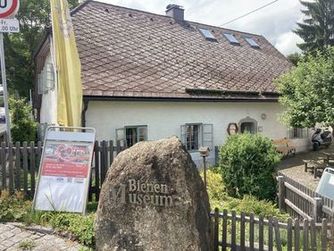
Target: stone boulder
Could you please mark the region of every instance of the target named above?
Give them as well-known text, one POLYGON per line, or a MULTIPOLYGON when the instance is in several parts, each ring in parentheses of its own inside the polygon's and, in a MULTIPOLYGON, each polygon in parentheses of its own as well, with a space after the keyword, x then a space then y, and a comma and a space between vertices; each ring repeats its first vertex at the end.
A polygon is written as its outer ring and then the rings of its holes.
POLYGON ((203 182, 191 157, 177 137, 172 138, 151 142, 141 142, 124 151, 117 156, 108 171, 106 179, 102 187, 95 225, 96 235, 96 249, 108 251, 167 251, 195 251, 200 250, 205 251, 209 250, 209 205, 208 196, 203 182))

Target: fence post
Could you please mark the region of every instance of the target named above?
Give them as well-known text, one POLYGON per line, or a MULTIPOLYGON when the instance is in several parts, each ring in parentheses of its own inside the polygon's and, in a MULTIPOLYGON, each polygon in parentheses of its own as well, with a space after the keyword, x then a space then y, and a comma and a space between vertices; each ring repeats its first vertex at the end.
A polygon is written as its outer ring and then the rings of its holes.
POLYGON ((316 197, 314 198, 313 211, 313 217, 315 221, 315 222, 319 222, 319 221, 322 217, 321 218, 322 214, 322 198, 316 197))
POLYGON ((213 249, 214 251, 218 251, 219 249, 218 239, 219 237, 219 209, 217 208, 215 208, 214 215, 214 232, 213 237, 214 235, 213 243, 214 247, 213 249))
POLYGON ((278 186, 279 190, 278 199, 279 209, 281 212, 286 210, 285 207, 285 193, 284 178, 283 176, 278 176, 277 178, 278 182, 278 186))

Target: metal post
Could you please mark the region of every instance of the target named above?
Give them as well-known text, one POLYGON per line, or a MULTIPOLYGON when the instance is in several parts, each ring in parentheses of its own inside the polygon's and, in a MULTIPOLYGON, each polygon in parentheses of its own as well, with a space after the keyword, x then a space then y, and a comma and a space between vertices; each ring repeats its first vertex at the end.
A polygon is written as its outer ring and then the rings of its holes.
POLYGON ((3 94, 3 98, 5 109, 6 130, 7 140, 9 144, 11 141, 10 121, 9 109, 8 104, 8 95, 7 86, 6 75, 5 56, 4 45, 3 34, 4 33, 0 32, 0 54, 1 74, 2 78, 3 94))
POLYGON ((207 188, 207 183, 206 170, 207 172, 206 167, 206 158, 207 157, 203 156, 203 160, 204 170, 204 182, 206 190, 207 188))

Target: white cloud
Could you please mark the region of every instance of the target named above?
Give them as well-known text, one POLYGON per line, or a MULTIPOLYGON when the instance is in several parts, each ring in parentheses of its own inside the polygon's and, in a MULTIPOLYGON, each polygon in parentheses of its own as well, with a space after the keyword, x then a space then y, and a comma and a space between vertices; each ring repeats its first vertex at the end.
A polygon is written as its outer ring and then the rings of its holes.
MULTIPOLYGON (((223 27, 263 35, 284 54, 294 52, 298 50, 295 43, 299 40, 291 31, 296 28, 296 22, 301 20, 301 5, 299 0, 280 0, 275 3, 246 17, 245 17, 223 27)), ((189 20, 218 26, 253 10, 270 2, 270 0, 201 0, 194 1, 192 0, 116 0, 99 0, 101 1, 131 8, 138 9, 159 14, 165 14, 165 8, 169 3, 178 4, 184 6, 186 19, 189 20)))
POLYGON ((296 44, 302 42, 302 39, 292 32, 282 33, 277 39, 277 43, 276 41, 275 47, 285 55, 287 55, 296 52, 300 52, 300 50, 297 46, 296 44))

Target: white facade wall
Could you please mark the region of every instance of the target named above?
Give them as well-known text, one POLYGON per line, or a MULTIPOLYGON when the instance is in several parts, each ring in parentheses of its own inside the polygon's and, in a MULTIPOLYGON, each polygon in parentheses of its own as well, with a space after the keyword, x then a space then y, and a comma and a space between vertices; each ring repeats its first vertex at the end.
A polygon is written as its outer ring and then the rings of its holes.
MULTIPOLYGON (((90 101, 88 107, 86 114, 86 126, 96 128, 97 134, 97 140, 116 140, 116 129, 128 126, 146 125, 148 129, 148 140, 155 140, 172 136, 181 137, 181 125, 188 123, 194 123, 213 124, 213 146, 223 145, 228 135, 227 130, 228 124, 233 122, 237 124, 241 120, 247 117, 254 119, 258 122, 259 133, 264 135, 273 139, 288 137, 288 129, 278 121, 279 114, 282 110, 278 103, 236 103, 214 102, 141 102, 119 101, 90 101), (265 119, 260 118, 262 114, 266 115, 265 119)), ((298 151, 306 150, 308 143, 308 139, 299 139, 294 141, 298 151)), ((190 153, 195 161, 199 166, 202 160, 197 152, 190 153)), ((208 161, 213 162, 215 157, 212 151, 208 161)))

